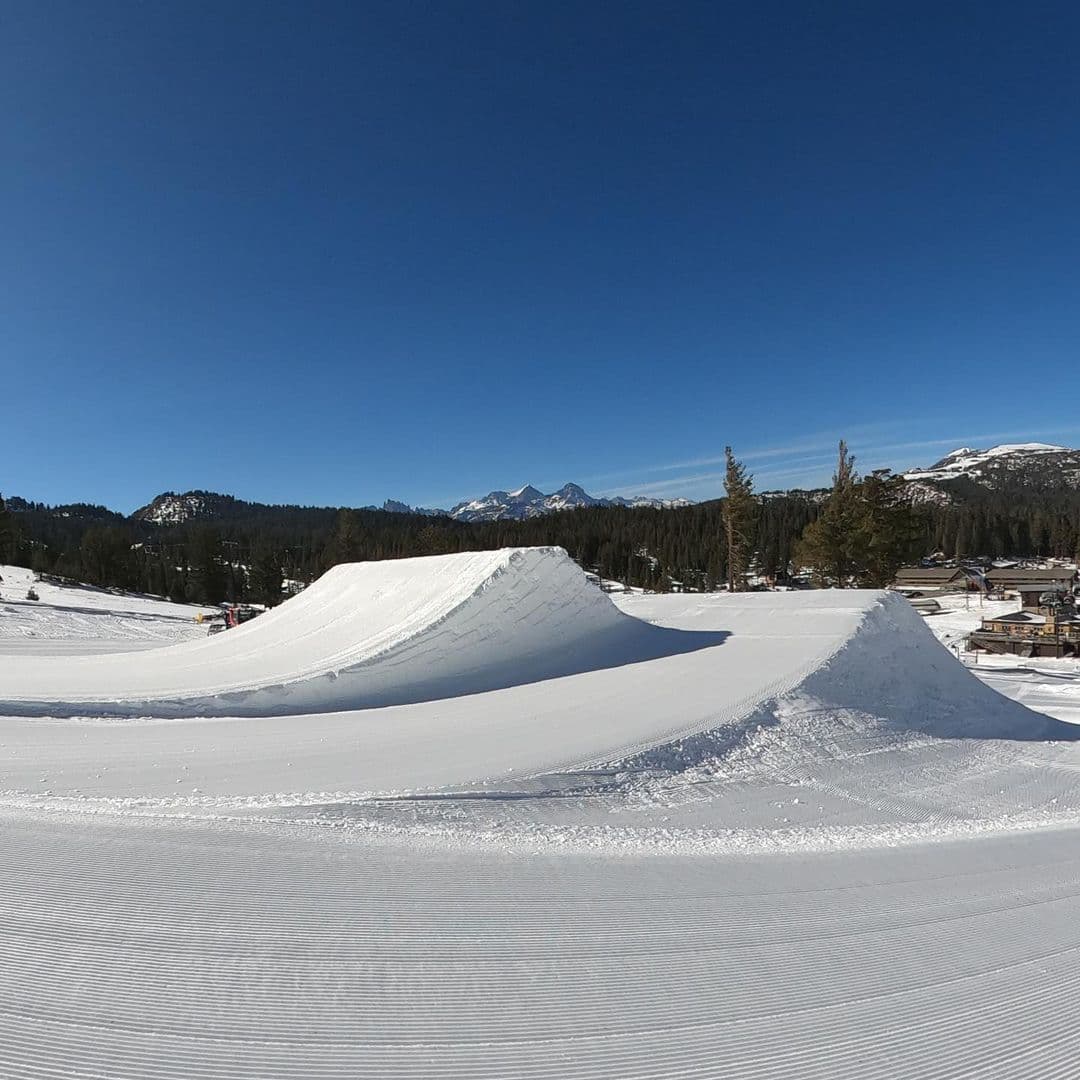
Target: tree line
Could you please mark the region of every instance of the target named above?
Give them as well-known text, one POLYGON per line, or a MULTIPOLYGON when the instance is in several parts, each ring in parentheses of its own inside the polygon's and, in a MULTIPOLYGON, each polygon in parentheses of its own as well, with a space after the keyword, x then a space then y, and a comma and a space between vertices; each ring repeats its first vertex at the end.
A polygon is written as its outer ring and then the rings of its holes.
POLYGON ((942 486, 947 502, 913 501, 913 488, 884 469, 859 477, 847 447, 841 443, 832 488, 817 492, 754 493, 753 479, 728 447, 724 498, 677 509, 590 507, 517 521, 475 523, 371 509, 272 507, 232 500, 225 520, 160 526, 87 504, 59 507, 13 500, 16 513, 0 504, 0 561, 107 587, 119 587, 197 603, 232 601, 277 602, 285 581, 309 582, 336 563, 535 545, 561 545, 582 566, 612 580, 659 591, 746 588, 748 573, 783 582, 793 569, 809 567, 817 585, 887 585, 899 565, 937 552, 955 558, 1018 556, 1075 556, 1080 546, 1080 492, 1047 486, 990 490, 962 481, 942 486))
MULTIPOLYGON (((664 591, 679 587, 711 591, 726 582, 728 556, 723 537, 722 499, 679 509, 591 507, 519 521, 473 523, 369 509, 329 509, 290 507, 235 509, 226 521, 161 526, 122 517, 99 507, 71 508, 31 504, 6 518, 13 522, 12 542, 0 550, 0 560, 101 586, 125 588, 197 603, 215 603, 225 600, 273 602, 279 598, 281 581, 309 582, 338 562, 398 558, 515 546, 562 546, 583 567, 626 584, 664 591)), ((814 498, 797 494, 762 501, 754 523, 762 544, 760 560, 763 573, 782 574, 791 558, 793 542, 816 513, 814 498)))

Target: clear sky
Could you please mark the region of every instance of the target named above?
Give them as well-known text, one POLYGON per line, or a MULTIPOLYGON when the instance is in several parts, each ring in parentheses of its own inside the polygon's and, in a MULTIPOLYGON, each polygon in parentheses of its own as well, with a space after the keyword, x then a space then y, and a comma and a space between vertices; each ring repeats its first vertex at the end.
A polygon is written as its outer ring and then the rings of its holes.
POLYGON ((237 3, 5 0, 0 18, 0 492, 53 502, 87 500, 128 511, 165 489, 207 488, 265 501, 360 505, 393 497, 428 506, 530 482, 547 490, 573 479, 592 491, 713 497, 721 491, 717 459, 731 442, 766 488, 818 483, 829 476, 835 438, 846 434, 863 466, 927 464, 957 444, 1080 440, 1080 295, 1080 5, 1073 3, 413 3, 237 3))

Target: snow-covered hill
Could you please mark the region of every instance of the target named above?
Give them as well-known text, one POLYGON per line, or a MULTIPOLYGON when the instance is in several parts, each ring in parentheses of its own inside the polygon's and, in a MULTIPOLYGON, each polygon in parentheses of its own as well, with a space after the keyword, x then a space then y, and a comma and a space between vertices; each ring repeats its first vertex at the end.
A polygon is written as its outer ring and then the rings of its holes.
POLYGON ((910 470, 903 475, 910 481, 937 483, 965 478, 989 488, 1015 484, 1040 487, 1055 486, 1080 487, 1080 450, 1044 443, 1001 444, 985 450, 966 447, 956 449, 928 468, 910 470))
POLYGON ((182 494, 167 492, 157 496, 148 504, 131 514, 134 519, 161 525, 175 525, 193 521, 206 521, 220 519, 236 501, 233 497, 205 491, 192 491, 182 494))

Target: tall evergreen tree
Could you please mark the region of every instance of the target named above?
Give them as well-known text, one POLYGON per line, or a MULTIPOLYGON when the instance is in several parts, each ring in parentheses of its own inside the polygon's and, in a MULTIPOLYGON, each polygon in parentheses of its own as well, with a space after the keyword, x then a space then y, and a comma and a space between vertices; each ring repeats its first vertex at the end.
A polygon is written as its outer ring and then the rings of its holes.
POLYGON ((82 580, 96 585, 130 587, 136 584, 132 572, 131 541, 127 532, 120 527, 93 525, 85 532, 79 550, 80 569, 76 575, 82 580))
POLYGON ((8 509, 1 495, 0 498, 0 562, 14 562, 17 536, 14 516, 8 509))
POLYGON ((186 588, 187 600, 203 604, 217 604, 225 599, 227 587, 227 577, 220 534, 214 528, 200 527, 193 531, 188 560, 189 573, 186 588))
POLYGON ((260 539, 257 543, 249 569, 249 595, 255 602, 273 606, 281 602, 282 596, 283 575, 280 557, 265 539, 260 539))
POLYGON ((923 554, 926 526, 921 516, 913 506, 904 479, 887 470, 876 470, 865 477, 856 487, 858 498, 856 509, 857 523, 852 533, 850 553, 859 584, 874 588, 884 588, 892 582, 899 567, 923 554))
POLYGON ((746 586, 746 577, 753 548, 753 535, 757 514, 757 505, 753 495, 752 477, 747 474, 744 465, 735 459, 731 446, 726 446, 725 450, 726 470, 724 483, 726 496, 721 510, 727 551, 727 577, 729 591, 743 591, 746 586))
POLYGON ((326 563, 328 567, 343 563, 361 560, 363 556, 362 546, 363 542, 363 532, 358 515, 355 510, 341 509, 338 514, 334 531, 326 550, 326 563))
POLYGON ((797 561, 802 565, 811 568, 816 583, 822 586, 831 585, 841 588, 849 586, 855 570, 852 554, 853 533, 858 520, 857 478, 854 467, 854 457, 848 452, 845 441, 839 442, 837 471, 834 475, 832 489, 820 516, 805 529, 797 548, 797 561))

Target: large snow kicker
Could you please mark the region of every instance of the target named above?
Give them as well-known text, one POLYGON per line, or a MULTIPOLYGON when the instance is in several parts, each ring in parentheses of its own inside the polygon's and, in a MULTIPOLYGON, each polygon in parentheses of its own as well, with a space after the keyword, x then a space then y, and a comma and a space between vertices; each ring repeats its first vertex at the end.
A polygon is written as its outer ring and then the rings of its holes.
POLYGON ((0 671, 0 711, 17 714, 203 715, 261 715, 361 708, 453 697, 686 651, 716 642, 717 636, 659 629, 623 614, 586 578, 561 548, 531 548, 338 565, 288 603, 226 634, 130 656, 29 657, 0 671))

